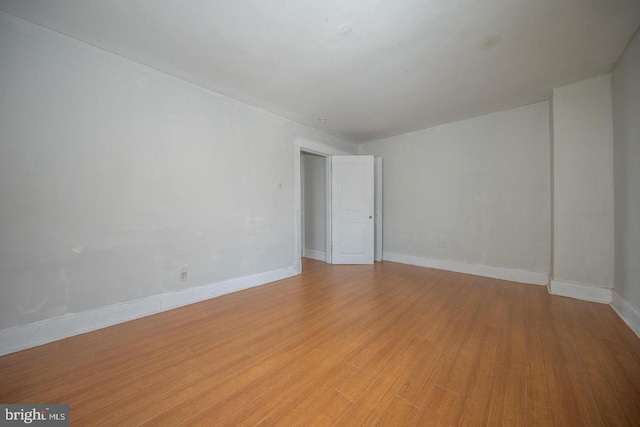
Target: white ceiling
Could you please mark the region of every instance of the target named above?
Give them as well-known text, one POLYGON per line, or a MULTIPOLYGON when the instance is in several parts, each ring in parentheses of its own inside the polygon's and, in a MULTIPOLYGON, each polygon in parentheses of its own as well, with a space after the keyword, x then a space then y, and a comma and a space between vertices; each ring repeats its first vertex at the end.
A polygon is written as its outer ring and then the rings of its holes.
POLYGON ((0 0, 0 9, 149 66, 293 120, 355 142, 369 141, 548 99, 552 88, 610 71, 640 24, 640 0, 135 0, 0 0))

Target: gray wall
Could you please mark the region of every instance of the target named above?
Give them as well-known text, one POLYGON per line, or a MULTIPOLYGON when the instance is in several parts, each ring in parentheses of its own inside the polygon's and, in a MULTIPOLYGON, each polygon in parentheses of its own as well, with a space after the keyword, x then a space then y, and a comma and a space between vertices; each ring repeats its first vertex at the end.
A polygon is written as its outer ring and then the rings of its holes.
POLYGON ((558 88, 553 90, 553 106, 554 210, 553 214, 554 226, 554 281, 605 288, 613 288, 613 225, 614 220, 613 205, 613 139, 611 95, 611 74, 601 76, 558 88))
POLYGON ((619 295, 638 312, 640 312, 640 35, 636 34, 617 65, 612 74, 614 131, 615 235, 615 292, 619 295))
POLYGON ((294 266, 294 138, 299 135, 352 152, 352 145, 22 20, 0 13, 0 236, 0 329, 173 291, 287 267, 294 266), (189 281, 179 282, 179 271, 185 267, 189 269, 189 281), (275 181, 282 181, 283 189, 276 189, 275 181))
POLYGON ((526 106, 361 145, 361 153, 384 157, 384 252, 428 258, 460 261, 474 264, 546 273, 550 272, 550 152, 548 102, 526 106), (447 241, 449 248, 440 247, 443 240, 447 241))
POLYGON ((326 159, 320 156, 305 154, 302 156, 304 164, 304 204, 305 226, 305 256, 316 258, 326 256, 326 159))

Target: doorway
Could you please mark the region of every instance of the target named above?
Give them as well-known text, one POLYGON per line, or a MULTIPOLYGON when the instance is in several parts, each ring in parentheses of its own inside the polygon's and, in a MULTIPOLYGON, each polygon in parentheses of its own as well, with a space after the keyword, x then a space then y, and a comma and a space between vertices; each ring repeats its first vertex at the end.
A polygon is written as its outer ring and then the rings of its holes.
POLYGON ((301 187, 302 193, 301 197, 302 221, 302 257, 309 258, 325 262, 327 261, 327 253, 326 224, 327 220, 326 191, 327 180, 326 173, 326 157, 305 152, 301 152, 301 187))
MULTIPOLYGON (((295 238, 294 251, 295 267, 298 272, 302 272, 302 258, 306 244, 303 234, 304 230, 303 211, 303 175, 302 156, 309 154, 324 158, 325 168, 325 243, 324 247, 325 253, 325 262, 332 264, 332 209, 331 160, 332 156, 352 156, 356 154, 342 151, 332 146, 298 137, 296 136, 294 146, 294 192, 295 214, 295 238)), ((382 261, 382 163, 381 159, 375 158, 376 164, 375 195, 376 199, 375 208, 375 261, 382 261)), ((307 252, 307 255, 313 256, 313 252, 307 252)), ((317 244, 317 234, 316 239, 314 244, 317 244)))
POLYGON ((295 236, 294 255, 296 270, 302 272, 303 241, 302 201, 302 173, 301 166, 303 153, 308 153, 323 157, 325 160, 325 189, 326 193, 325 204, 325 244, 326 262, 331 264, 331 251, 326 249, 331 247, 331 223, 330 219, 331 205, 330 164, 330 156, 337 155, 348 155, 353 153, 348 153, 331 146, 302 138, 296 136, 294 146, 294 188, 295 210, 295 236))

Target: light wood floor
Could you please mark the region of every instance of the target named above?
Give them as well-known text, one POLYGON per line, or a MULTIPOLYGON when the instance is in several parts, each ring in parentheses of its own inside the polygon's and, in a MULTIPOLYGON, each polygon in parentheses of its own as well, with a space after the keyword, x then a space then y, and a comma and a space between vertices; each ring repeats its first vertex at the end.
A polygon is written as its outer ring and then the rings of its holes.
POLYGON ((546 288, 386 262, 372 266, 332 266, 305 259, 303 275, 64 340, 0 358, 0 403, 70 403, 72 425, 197 425, 328 425, 353 426, 454 425, 557 426, 640 425, 640 341, 608 306, 547 295, 546 288))

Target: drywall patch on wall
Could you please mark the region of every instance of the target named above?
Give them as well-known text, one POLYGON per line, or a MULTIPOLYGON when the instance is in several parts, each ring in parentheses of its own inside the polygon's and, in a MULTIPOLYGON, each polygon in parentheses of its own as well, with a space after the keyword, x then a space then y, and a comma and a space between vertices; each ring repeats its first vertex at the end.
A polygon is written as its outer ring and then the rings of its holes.
POLYGON ((532 272, 523 270, 513 269, 472 264, 453 260, 427 258, 388 252, 383 252, 383 259, 386 261, 398 262, 400 263, 444 270, 511 281, 529 284, 541 285, 546 286, 549 280, 548 274, 532 272))
POLYGON ((0 356, 72 336, 92 331, 190 304, 198 302, 294 276, 300 273, 293 267, 286 268, 230 280, 206 286, 165 293, 79 313, 68 313, 59 317, 5 329, 0 331, 0 356))

